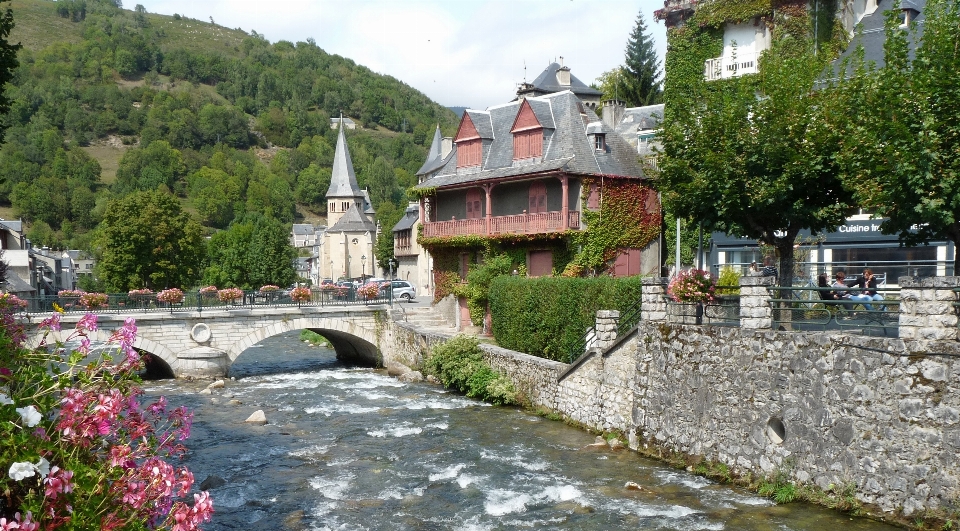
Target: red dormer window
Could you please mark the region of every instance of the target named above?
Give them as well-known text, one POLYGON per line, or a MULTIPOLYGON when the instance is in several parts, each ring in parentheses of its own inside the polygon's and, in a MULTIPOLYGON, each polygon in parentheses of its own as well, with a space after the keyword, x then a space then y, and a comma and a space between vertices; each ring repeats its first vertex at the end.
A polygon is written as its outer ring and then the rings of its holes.
POLYGON ((457 148, 457 167, 460 168, 478 166, 482 163, 482 140, 469 114, 465 112, 454 141, 457 148))
POLYGON ((521 104, 516 118, 511 129, 514 151, 513 160, 519 160, 531 158, 542 157, 543 151, 543 128, 532 109, 529 102, 525 99, 521 104))

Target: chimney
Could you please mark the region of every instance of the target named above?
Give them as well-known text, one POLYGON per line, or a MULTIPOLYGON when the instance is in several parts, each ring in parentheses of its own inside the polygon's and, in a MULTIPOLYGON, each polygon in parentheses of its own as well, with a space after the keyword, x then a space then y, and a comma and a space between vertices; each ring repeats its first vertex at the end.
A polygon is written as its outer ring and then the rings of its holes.
POLYGON ((443 137, 441 141, 441 159, 446 158, 452 150, 453 142, 452 137, 443 137))
POLYGON ((559 86, 570 87, 570 79, 571 79, 569 67, 562 66, 556 71, 556 76, 559 86))
POLYGON ((603 102, 602 107, 602 119, 603 123, 612 129, 616 128, 616 127, 622 119, 625 111, 625 105, 623 101, 612 99, 603 102))

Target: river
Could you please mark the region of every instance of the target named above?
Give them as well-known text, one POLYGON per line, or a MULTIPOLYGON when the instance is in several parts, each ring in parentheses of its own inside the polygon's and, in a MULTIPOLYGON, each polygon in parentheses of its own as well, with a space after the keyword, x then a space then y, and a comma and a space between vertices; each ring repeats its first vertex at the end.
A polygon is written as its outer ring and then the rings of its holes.
POLYGON ((512 408, 491 407, 427 383, 406 385, 380 371, 339 364, 331 350, 305 345, 295 333, 270 338, 244 352, 231 369, 232 380, 211 395, 198 394, 209 382, 165 380, 145 383, 147 395, 165 394, 172 405, 186 405, 196 413, 186 461, 199 483, 209 476, 221 477, 226 483, 210 490, 217 511, 205 530, 252 529, 331 530, 490 530, 535 529, 582 530, 640 529, 661 530, 888 530, 891 526, 800 503, 779 506, 747 492, 664 466, 630 451, 589 447, 595 437, 577 429, 512 408), (264 409, 269 423, 261 427, 243 422, 256 409, 264 409), (640 491, 624 488, 627 481, 641 485, 640 491))

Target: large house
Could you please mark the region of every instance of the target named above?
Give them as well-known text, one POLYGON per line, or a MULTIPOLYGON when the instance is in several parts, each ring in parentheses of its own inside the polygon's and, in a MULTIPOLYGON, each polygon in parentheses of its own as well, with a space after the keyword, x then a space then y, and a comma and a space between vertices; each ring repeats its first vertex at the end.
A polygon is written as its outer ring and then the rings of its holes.
POLYGON ((579 98, 583 104, 592 110, 596 110, 600 104, 602 96, 602 92, 585 84, 573 75, 569 67, 563 66, 561 57, 561 63, 554 62, 548 65, 533 82, 524 82, 520 84, 517 93, 517 100, 565 91, 573 92, 579 98))
POLYGON ((569 236, 591 229, 591 213, 597 213, 595 231, 628 232, 633 235, 600 252, 609 262, 598 269, 622 275, 655 272, 659 266, 658 239, 661 212, 656 194, 647 186, 637 153, 614 129, 616 124, 605 123, 570 90, 524 98, 485 110, 465 110, 448 155, 435 143, 415 189, 421 197, 418 216, 422 224, 423 242, 434 256, 434 270, 451 266, 438 263, 437 251, 457 254, 456 270, 463 278, 485 240, 522 257, 528 275, 539 276, 564 271, 584 245, 574 243, 569 236), (600 215, 604 208, 627 213, 620 226, 611 229, 614 214, 609 214, 605 223, 600 215), (635 231, 638 226, 649 230, 635 231))

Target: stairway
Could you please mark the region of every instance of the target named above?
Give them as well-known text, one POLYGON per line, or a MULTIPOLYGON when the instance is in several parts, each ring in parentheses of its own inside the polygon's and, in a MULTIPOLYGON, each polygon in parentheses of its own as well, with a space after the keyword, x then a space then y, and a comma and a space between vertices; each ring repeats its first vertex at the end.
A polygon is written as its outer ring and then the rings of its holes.
POLYGON ((445 333, 456 333, 455 327, 449 324, 440 314, 435 311, 433 307, 405 307, 397 320, 404 321, 417 327, 445 333))

